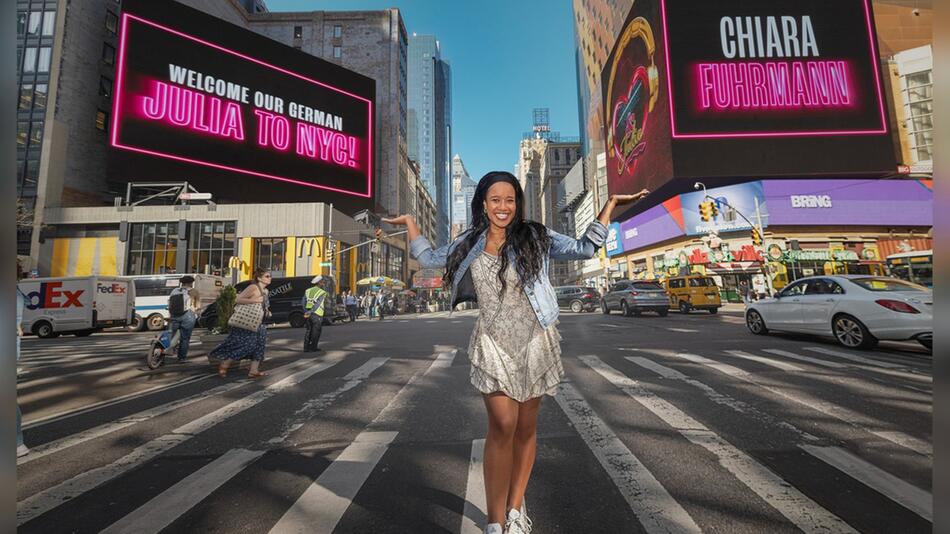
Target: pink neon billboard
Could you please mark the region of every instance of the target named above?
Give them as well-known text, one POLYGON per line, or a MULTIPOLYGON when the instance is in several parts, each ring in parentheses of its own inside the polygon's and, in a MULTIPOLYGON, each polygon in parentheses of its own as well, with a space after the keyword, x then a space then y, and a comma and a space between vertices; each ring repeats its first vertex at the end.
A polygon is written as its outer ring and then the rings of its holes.
POLYGON ((887 117, 885 112, 869 0, 771 0, 751 4, 735 1, 661 0, 666 75, 665 81, 672 135, 676 139, 878 135, 887 134, 887 117))
MULTIPOLYGON (((374 81, 314 58, 299 59, 300 53, 286 48, 293 61, 275 61, 273 52, 266 59, 226 43, 261 38, 245 30, 215 20, 222 27, 208 35, 231 33, 224 43, 201 33, 200 26, 178 27, 174 17, 150 17, 132 9, 122 15, 110 138, 110 144, 116 149, 183 165, 193 180, 200 180, 203 168, 208 175, 230 177, 224 187, 254 190, 255 184, 241 178, 300 187, 369 199, 373 192, 374 81)), ((266 47, 285 48, 276 43, 267 43, 266 47)))

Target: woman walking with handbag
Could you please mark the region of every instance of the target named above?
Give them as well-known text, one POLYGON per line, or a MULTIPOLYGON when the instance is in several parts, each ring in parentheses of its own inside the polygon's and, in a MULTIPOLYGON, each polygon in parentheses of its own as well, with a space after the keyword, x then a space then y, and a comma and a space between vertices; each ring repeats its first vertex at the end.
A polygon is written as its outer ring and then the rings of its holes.
POLYGON ((271 283, 271 273, 263 269, 256 269, 254 273, 254 282, 246 287, 236 298, 234 311, 229 321, 230 333, 224 341, 210 352, 210 356, 220 360, 218 371, 219 377, 226 378, 228 368, 232 362, 247 358, 252 360, 248 374, 249 379, 267 376, 266 372, 259 371, 260 365, 264 358, 266 339, 266 327, 263 323, 264 316, 270 316, 267 286, 271 283))
POLYGON ((472 203, 472 226, 451 243, 435 250, 421 233, 412 216, 405 215, 383 221, 407 227, 412 256, 418 259, 422 268, 447 267, 443 280, 451 286, 453 297, 444 304, 451 310, 461 302, 474 301, 479 303, 479 315, 469 343, 470 381, 482 395, 488 417, 488 427, 484 455, 484 474, 488 522, 485 534, 527 534, 532 525, 524 509, 524 497, 536 453, 537 416, 543 395, 553 395, 564 374, 560 357, 560 336, 557 331, 558 303, 548 277, 549 261, 590 259, 604 243, 614 206, 646 197, 647 189, 635 195, 613 195, 579 240, 555 232, 538 223, 524 219, 524 193, 516 177, 506 172, 489 172, 477 184, 472 203))

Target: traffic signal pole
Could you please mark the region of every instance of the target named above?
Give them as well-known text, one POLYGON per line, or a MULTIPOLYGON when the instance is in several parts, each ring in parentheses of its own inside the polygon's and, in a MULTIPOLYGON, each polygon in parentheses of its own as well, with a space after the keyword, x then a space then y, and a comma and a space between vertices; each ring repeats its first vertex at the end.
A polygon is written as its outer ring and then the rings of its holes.
MULTIPOLYGON (((704 201, 710 201, 724 204, 740 216, 746 223, 757 231, 760 238, 764 238, 761 216, 758 198, 754 196, 757 224, 751 221, 740 211, 723 199, 716 199, 708 195, 705 185, 700 182, 696 182, 693 188, 697 190, 702 189, 704 196, 704 201)), ((765 260, 766 255, 763 241, 763 261, 761 266, 762 274, 766 277, 769 287, 770 293, 773 288, 773 278, 765 260)))

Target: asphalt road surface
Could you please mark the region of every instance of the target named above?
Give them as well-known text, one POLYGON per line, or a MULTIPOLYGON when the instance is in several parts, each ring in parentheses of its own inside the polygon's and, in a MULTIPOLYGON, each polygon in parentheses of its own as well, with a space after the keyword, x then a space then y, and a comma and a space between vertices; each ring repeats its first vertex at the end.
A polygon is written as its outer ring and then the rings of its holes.
MULTIPOLYGON (((302 354, 302 329, 274 328, 268 332, 267 378, 252 381, 237 367, 223 380, 213 374, 204 354, 215 344, 211 339, 193 346, 190 362, 150 371, 143 364, 150 334, 104 333, 85 338, 24 339, 18 390, 30 455, 18 459, 18 532, 51 534, 60 532, 345 533, 480 533, 485 517, 481 459, 486 420, 480 396, 469 384, 467 346, 476 311, 391 317, 323 328, 322 354, 302 354)), ((560 324, 566 378, 556 397, 544 399, 540 413, 537 462, 525 497, 535 533, 655 533, 930 532, 932 528, 932 354, 915 345, 889 343, 867 353, 843 349, 827 339, 804 336, 753 336, 745 329, 740 309, 713 314, 628 317, 563 313, 560 324)))

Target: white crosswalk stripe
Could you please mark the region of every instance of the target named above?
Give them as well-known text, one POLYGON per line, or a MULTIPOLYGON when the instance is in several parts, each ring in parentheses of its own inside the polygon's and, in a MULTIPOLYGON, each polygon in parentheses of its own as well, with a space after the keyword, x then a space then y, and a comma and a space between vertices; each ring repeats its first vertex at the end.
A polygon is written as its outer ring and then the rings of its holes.
POLYGON ((733 350, 726 350, 725 352, 735 357, 757 362, 786 371, 802 372, 805 369, 788 363, 750 354, 743 351, 733 350))
POLYGON ((766 348, 762 350, 768 353, 817 365, 830 368, 841 369, 848 368, 848 365, 839 363, 801 355, 783 350, 766 348))
POLYGON ((460 529, 460 534, 482 534, 483 530, 479 525, 484 523, 487 517, 487 506, 484 482, 483 463, 485 439, 475 439, 472 443, 469 467, 466 486, 465 498, 460 529))
POLYGON ((849 353, 842 351, 829 349, 822 347, 804 347, 804 349, 810 351, 832 356, 868 365, 891 369, 899 369, 905 367, 901 365, 889 362, 884 362, 849 353))
POLYGON ((17 520, 20 525, 59 506, 64 502, 83 494, 135 468, 167 451, 189 440, 198 434, 244 411, 281 392, 295 386, 304 380, 335 365, 343 358, 339 356, 328 358, 316 363, 258 391, 233 402, 137 447, 126 455, 108 464, 80 474, 53 487, 33 495, 19 502, 17 508, 17 520))
POLYGON ((749 373, 725 364, 721 364, 704 357, 686 353, 672 353, 675 357, 702 364, 753 384, 763 389, 793 402, 797 403, 861 429, 900 446, 926 456, 933 456, 932 444, 903 432, 889 429, 881 422, 865 415, 827 401, 815 398, 803 392, 793 393, 762 383, 749 373))
POLYGON ((572 384, 564 382, 559 385, 556 401, 610 477, 648 534, 663 534, 700 533, 701 529, 694 520, 632 452, 627 448, 608 426, 593 410, 572 384))
POLYGON ((704 425, 603 362, 595 356, 580 356, 581 360, 604 378, 654 414, 691 442, 704 448, 715 455, 721 465, 765 502, 774 508, 805 533, 857 533, 853 528, 836 516, 813 501, 770 470, 756 461, 716 434, 704 425))
MULTIPOLYGON (((233 449, 167 490, 108 528, 105 532, 112 534, 148 534, 157 533, 172 523, 176 518, 190 509, 265 453, 266 449, 261 448, 253 450, 233 449)), ((281 434, 261 445, 271 447, 281 445, 286 442, 290 435, 318 412, 330 405, 342 394, 358 385, 390 359, 385 357, 376 357, 343 377, 344 384, 335 390, 310 400, 301 407, 284 423, 281 434)))
POLYGON ((933 522, 933 496, 928 492, 916 487, 897 477, 875 466, 839 447, 822 447, 811 445, 803 444, 799 447, 812 455, 831 465, 928 520, 933 522))

